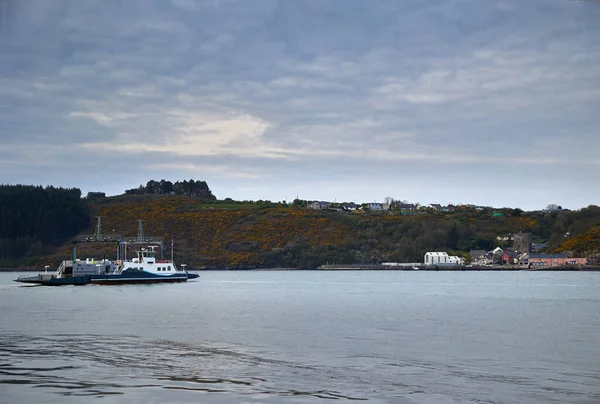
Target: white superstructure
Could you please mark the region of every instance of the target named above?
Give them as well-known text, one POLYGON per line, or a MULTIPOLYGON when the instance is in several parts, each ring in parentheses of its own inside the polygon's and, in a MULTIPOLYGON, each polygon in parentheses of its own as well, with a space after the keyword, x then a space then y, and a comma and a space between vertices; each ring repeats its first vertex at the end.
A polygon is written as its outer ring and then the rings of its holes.
POLYGON ((149 248, 143 248, 137 251, 137 256, 129 261, 123 261, 121 266, 123 271, 127 270, 138 271, 143 271, 158 275, 170 275, 184 270, 177 268, 173 261, 165 260, 156 260, 156 252, 153 246, 149 248))

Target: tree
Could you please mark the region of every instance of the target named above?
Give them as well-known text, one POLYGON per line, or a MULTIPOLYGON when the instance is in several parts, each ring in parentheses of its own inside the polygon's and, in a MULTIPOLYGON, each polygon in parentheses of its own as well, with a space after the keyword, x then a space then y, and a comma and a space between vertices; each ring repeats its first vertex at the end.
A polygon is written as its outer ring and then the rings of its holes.
POLYGON ((297 198, 293 200, 293 206, 304 207, 308 206, 307 205, 307 202, 304 200, 302 200, 297 198))
POLYGON ((447 245, 452 249, 456 251, 460 236, 458 232, 456 224, 454 224, 451 229, 448 233, 447 240, 447 245))

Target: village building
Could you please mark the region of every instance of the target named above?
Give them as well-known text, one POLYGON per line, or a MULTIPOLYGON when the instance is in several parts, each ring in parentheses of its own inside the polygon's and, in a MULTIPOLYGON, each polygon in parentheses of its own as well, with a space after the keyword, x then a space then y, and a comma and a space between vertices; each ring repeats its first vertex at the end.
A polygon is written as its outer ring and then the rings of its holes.
POLYGON ((380 211, 384 210, 384 205, 380 203, 377 203, 373 202, 375 203, 367 203, 367 207, 369 210, 376 211, 380 211))
POLYGON ((329 203, 324 201, 310 201, 307 203, 307 207, 313 209, 317 210, 321 210, 328 209, 329 207, 329 203))
POLYGON ((438 212, 441 211, 442 207, 440 204, 434 203, 435 204, 431 204, 430 203, 429 208, 433 209, 433 210, 438 212))
POLYGON ((502 265, 515 265, 519 263, 519 255, 517 252, 513 251, 504 251, 502 255, 502 265))
POLYGON ((464 258, 456 256, 450 256, 445 252, 428 252, 425 254, 424 261, 425 265, 442 266, 457 266, 464 265, 464 258))
POLYGON ((492 262, 492 260, 488 257, 488 253, 484 250, 478 249, 474 249, 469 252, 469 255, 471 260, 471 264, 476 265, 486 265, 492 262))
POLYGON ((588 262, 587 258, 570 258, 563 254, 542 254, 532 253, 527 255, 527 265, 534 267, 553 267, 557 266, 578 265, 586 265, 588 262))
POLYGON ((527 253, 532 251, 532 238, 530 233, 519 232, 519 233, 511 233, 512 242, 512 246, 513 250, 522 253, 527 253))

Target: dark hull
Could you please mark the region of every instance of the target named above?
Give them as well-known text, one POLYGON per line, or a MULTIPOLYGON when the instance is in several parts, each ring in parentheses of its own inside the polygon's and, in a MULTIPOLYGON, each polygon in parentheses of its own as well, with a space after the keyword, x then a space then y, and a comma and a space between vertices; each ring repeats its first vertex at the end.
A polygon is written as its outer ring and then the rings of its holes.
POLYGON ((92 276, 90 283, 94 284, 105 285, 128 284, 144 284, 165 283, 169 283, 186 282, 189 278, 186 276, 164 276, 142 277, 137 278, 127 277, 122 278, 117 275, 112 276, 108 275, 106 276, 92 276))
POLYGON ((169 275, 160 275, 144 272, 135 272, 133 273, 127 273, 116 275, 89 275, 62 277, 58 278, 50 275, 40 275, 28 277, 24 277, 16 279, 17 282, 49 286, 76 285, 96 284, 101 285, 143 284, 168 283, 186 282, 189 279, 199 278, 197 274, 192 274, 184 273, 169 275))
POLYGON ((58 278, 53 276, 44 275, 36 275, 38 276, 22 277, 15 280, 16 282, 32 284, 48 286, 76 285, 85 285, 90 283, 90 275, 83 276, 69 277, 62 277, 58 278))

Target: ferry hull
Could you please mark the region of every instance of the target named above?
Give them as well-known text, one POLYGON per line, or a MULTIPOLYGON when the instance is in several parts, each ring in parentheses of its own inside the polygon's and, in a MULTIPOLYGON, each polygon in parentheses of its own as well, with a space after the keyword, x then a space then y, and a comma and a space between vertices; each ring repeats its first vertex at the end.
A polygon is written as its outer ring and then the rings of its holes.
POLYGON ((164 276, 141 272, 136 274, 104 275, 88 275, 76 276, 58 277, 50 275, 39 275, 19 278, 15 280, 16 282, 41 285, 46 286, 81 285, 93 284, 102 285, 142 284, 171 283, 185 282, 189 279, 199 278, 197 274, 190 274, 186 273, 164 276))
POLYGON ((92 284, 105 285, 128 284, 141 284, 164 283, 170 283, 185 282, 189 279, 187 274, 164 276, 145 274, 138 276, 132 276, 129 273, 127 276, 113 275, 100 275, 92 276, 90 282, 92 284))
POLYGON ((88 275, 83 276, 67 277, 58 277, 51 275, 44 275, 40 274, 40 275, 25 277, 21 277, 15 280, 16 282, 39 285, 48 286, 78 285, 85 285, 90 283, 90 276, 88 275))

